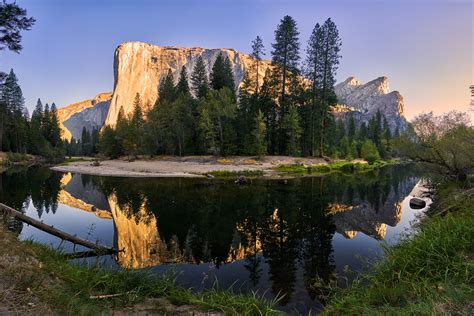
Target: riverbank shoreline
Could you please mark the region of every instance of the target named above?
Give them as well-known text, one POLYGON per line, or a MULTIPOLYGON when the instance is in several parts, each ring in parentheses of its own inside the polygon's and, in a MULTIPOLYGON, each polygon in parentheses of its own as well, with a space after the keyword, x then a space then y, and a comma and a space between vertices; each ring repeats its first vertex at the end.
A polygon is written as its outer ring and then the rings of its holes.
POLYGON ((0 223, 0 245, 4 251, 0 256, 0 314, 33 314, 42 315, 65 314, 97 314, 106 313, 130 315, 135 314, 210 315, 239 314, 279 314, 273 308, 276 302, 271 302, 260 298, 255 295, 234 294, 229 290, 211 290, 203 292, 196 292, 175 285, 172 276, 156 276, 145 270, 137 271, 127 270, 115 271, 105 270, 96 265, 83 266, 70 264, 62 254, 46 246, 30 241, 20 241, 0 223))
MULTIPOLYGON (((379 167, 388 163, 383 162, 369 166, 365 161, 359 159, 350 161, 339 160, 332 162, 328 162, 320 158, 307 158, 283 156, 268 156, 262 157, 240 156, 227 157, 203 156, 195 156, 179 157, 163 156, 152 159, 144 159, 129 161, 124 159, 104 160, 97 163, 90 160, 80 160, 74 159, 70 161, 66 161, 62 164, 51 168, 56 171, 77 173, 101 176, 130 177, 166 177, 197 178, 220 176, 238 176, 242 175, 272 177, 291 174, 295 175, 310 174, 325 174, 333 170, 338 170, 345 165, 351 164, 357 166, 362 166, 364 170, 379 167), (330 168, 319 168, 326 165, 330 168)), ((349 172, 351 168, 347 168, 349 172)))
POLYGON ((334 295, 324 311, 325 315, 352 314, 424 314, 428 315, 439 314, 474 314, 474 308, 474 243, 474 189, 465 190, 455 183, 437 188, 434 203, 430 209, 429 214, 415 229, 414 233, 403 237, 396 246, 386 248, 383 260, 375 265, 370 271, 362 275, 347 288, 334 290, 334 295))

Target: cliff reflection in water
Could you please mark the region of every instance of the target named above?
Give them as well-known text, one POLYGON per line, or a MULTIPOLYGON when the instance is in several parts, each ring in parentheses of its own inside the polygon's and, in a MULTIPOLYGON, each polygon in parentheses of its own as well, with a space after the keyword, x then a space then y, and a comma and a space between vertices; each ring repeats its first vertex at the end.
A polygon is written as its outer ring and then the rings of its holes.
POLYGON ((334 277, 335 264, 334 253, 334 236, 336 232, 349 239, 361 233, 379 240, 385 239, 387 227, 398 225, 402 215, 401 202, 415 185, 418 179, 410 166, 395 166, 364 174, 354 175, 335 174, 325 177, 313 177, 294 179, 285 183, 275 180, 257 180, 247 186, 238 186, 230 181, 199 179, 147 179, 100 177, 75 174, 60 174, 41 169, 21 172, 13 176, 2 174, 2 189, 0 198, 7 204, 24 209, 31 199, 38 212, 38 218, 44 212, 55 212, 59 204, 68 205, 75 209, 93 213, 100 218, 114 220, 114 246, 126 250, 118 255, 117 262, 122 267, 142 268, 169 263, 193 263, 212 262, 218 268, 222 265, 241 260, 248 273, 250 285, 256 286, 264 279, 271 283, 272 293, 286 293, 282 305, 291 300, 301 271, 304 287, 311 298, 324 302, 325 292, 315 285, 315 280, 327 282, 334 277), (15 191, 15 197, 8 193, 11 186, 23 189, 15 191), (35 177, 35 184, 31 184, 30 177, 35 177))

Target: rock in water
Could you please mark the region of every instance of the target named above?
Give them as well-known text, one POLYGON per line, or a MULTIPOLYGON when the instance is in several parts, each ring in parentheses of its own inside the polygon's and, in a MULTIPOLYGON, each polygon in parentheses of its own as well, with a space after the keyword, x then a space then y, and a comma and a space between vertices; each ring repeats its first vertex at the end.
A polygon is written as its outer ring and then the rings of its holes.
POLYGON ((338 99, 338 103, 343 105, 350 109, 355 115, 356 119, 366 122, 379 111, 386 117, 392 132, 396 130, 403 131, 407 125, 406 119, 404 117, 404 99, 398 91, 390 92, 388 77, 383 76, 362 85, 355 77, 350 77, 343 82, 336 85, 335 90, 338 99))
MULTIPOLYGON (((114 65, 114 72, 115 78, 113 95, 109 112, 105 124, 115 126, 121 106, 126 116, 133 112, 133 103, 136 93, 139 93, 142 100, 144 111, 148 110, 155 102, 158 96, 158 87, 162 79, 171 71, 176 82, 182 67, 186 66, 189 80, 199 55, 203 58, 209 74, 215 60, 220 53, 229 58, 232 65, 236 86, 242 81, 245 71, 250 68, 253 61, 251 57, 243 53, 230 49, 181 48, 172 46, 156 46, 141 42, 127 42, 118 46, 115 52, 114 65)), ((270 61, 263 61, 260 68, 259 73, 263 77, 266 69, 270 65, 270 61)))
POLYGON ((413 209, 424 209, 422 208, 426 207, 426 202, 424 200, 417 198, 412 198, 410 201, 410 207, 413 209))

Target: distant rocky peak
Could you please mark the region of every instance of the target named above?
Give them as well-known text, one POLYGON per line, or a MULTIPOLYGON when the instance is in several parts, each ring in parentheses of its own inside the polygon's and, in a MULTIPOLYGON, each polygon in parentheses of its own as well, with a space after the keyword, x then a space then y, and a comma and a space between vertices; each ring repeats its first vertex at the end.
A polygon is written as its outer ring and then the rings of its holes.
POLYGON ((338 102, 345 108, 353 109, 356 113, 360 121, 367 121, 379 111, 387 118, 392 130, 403 130, 406 126, 406 121, 403 116, 404 108, 404 99, 398 91, 390 92, 389 83, 389 79, 385 76, 381 76, 362 85, 355 77, 350 77, 335 86, 335 91, 338 98, 338 102))
POLYGON ((387 76, 382 76, 367 83, 362 86, 362 88, 371 90, 375 93, 379 94, 380 95, 386 94, 390 92, 389 84, 389 80, 387 76))
POLYGON ((355 87, 360 85, 360 83, 358 79, 356 77, 352 76, 350 77, 349 77, 343 82, 341 83, 344 85, 350 86, 354 86, 355 87))

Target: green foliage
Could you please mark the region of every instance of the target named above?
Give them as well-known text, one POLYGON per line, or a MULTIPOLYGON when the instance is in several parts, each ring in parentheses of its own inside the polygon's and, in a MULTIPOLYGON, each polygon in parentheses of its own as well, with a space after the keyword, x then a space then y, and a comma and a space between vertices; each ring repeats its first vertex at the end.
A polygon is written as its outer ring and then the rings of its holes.
POLYGON ((50 160, 61 160, 64 156, 64 145, 61 139, 59 123, 56 106, 52 104, 51 112, 47 104, 44 109, 39 98, 36 107, 30 120, 24 104, 24 98, 17 78, 13 70, 11 70, 4 83, 0 83, 0 150, 22 153, 29 153, 42 156, 50 160))
POLYGON ((6 155, 6 157, 9 162, 15 163, 28 161, 30 158, 27 154, 11 152, 7 152, 6 155))
POLYGON ((200 123, 199 121, 200 132, 205 145, 204 151, 208 153, 219 154, 223 155, 231 153, 234 149, 233 147, 232 149, 235 132, 233 129, 232 120, 235 118, 236 114, 237 105, 233 97, 233 92, 226 87, 225 87, 217 91, 213 90, 202 100, 198 103, 198 110, 200 114, 200 123))
POLYGON ((261 156, 265 155, 266 153, 266 142, 265 144, 266 136, 266 126, 264 120, 263 113, 259 110, 255 118, 254 127, 254 128, 251 132, 251 134, 253 138, 253 144, 252 148, 251 153, 261 156))
POLYGON ((316 164, 318 165, 314 165, 307 167, 307 172, 310 173, 316 173, 321 174, 330 173, 331 171, 331 167, 330 165, 320 164, 316 164))
POLYGON ((21 31, 30 30, 36 21, 33 17, 27 17, 27 11, 19 6, 15 2, 11 3, 4 1, 0 3, 0 28, 2 31, 2 35, 0 38, 0 50, 7 48, 12 51, 18 53, 23 49, 21 42, 22 38, 21 31))
POLYGON ((336 290, 335 296, 326 307, 324 313, 328 315, 341 314, 422 314, 430 315, 437 314, 468 314, 472 300, 472 286, 474 271, 473 259, 471 255, 474 250, 472 240, 474 240, 474 196, 464 191, 457 191, 452 188, 440 190, 445 191, 440 201, 444 211, 450 213, 443 215, 436 215, 425 219, 412 236, 406 236, 396 246, 385 248, 385 259, 375 265, 372 271, 352 283, 349 288, 336 290))
POLYGON ((373 164, 376 160, 380 159, 380 156, 378 152, 377 148, 374 143, 370 140, 366 140, 362 145, 361 150, 361 158, 362 158, 371 164, 373 164))
POLYGON ((121 153, 121 146, 117 137, 116 131, 112 128, 110 126, 106 125, 103 129, 100 136, 99 147, 99 151, 104 155, 111 158, 118 158, 121 153))
POLYGON ((468 177, 474 170, 474 127, 470 124, 470 120, 467 114, 453 111, 438 117, 434 116, 433 113, 423 114, 415 118, 412 123, 412 130, 408 130, 399 137, 396 142, 397 151, 404 157, 421 162, 432 172, 433 176, 443 179, 456 179, 465 183, 467 188, 471 185, 468 177))
POLYGON ((185 65, 181 68, 179 80, 176 86, 176 92, 178 95, 181 94, 188 95, 190 94, 190 90, 188 81, 187 76, 187 69, 185 65))
POLYGON ((192 90, 196 98, 200 99, 206 96, 209 90, 209 80, 207 74, 206 67, 203 60, 201 56, 199 56, 194 67, 193 72, 191 76, 192 90))
POLYGON ((225 87, 227 87, 233 94, 235 90, 235 83, 233 77, 233 73, 230 61, 228 57, 224 58, 221 52, 217 57, 213 65, 211 74, 211 78, 210 80, 212 89, 219 90, 225 87))
POLYGON ((282 129, 285 131, 285 137, 287 145, 287 152, 291 155, 299 155, 299 147, 300 149, 299 143, 302 131, 300 125, 300 120, 299 115, 297 110, 295 106, 290 106, 288 113, 286 113, 283 119, 282 129))
POLYGON ((272 309, 278 300, 268 301, 254 294, 236 294, 230 289, 226 290, 215 288, 206 291, 198 292, 177 286, 173 275, 157 275, 145 270, 138 271, 128 270, 106 270, 92 266, 70 265, 63 255, 45 246, 26 241, 21 247, 22 251, 33 256, 42 263, 42 268, 37 270, 34 276, 25 281, 28 287, 35 288, 35 294, 45 301, 51 304, 59 313, 90 314, 99 314, 110 310, 114 307, 122 307, 141 302, 148 298, 165 298, 175 305, 193 305, 197 311, 210 311, 219 310, 229 314, 269 314, 278 313, 272 309), (109 294, 110 293, 126 293, 121 296, 107 300, 90 299, 91 295, 109 294), (49 282, 45 284, 44 279, 49 277, 53 275, 58 282, 49 282))

